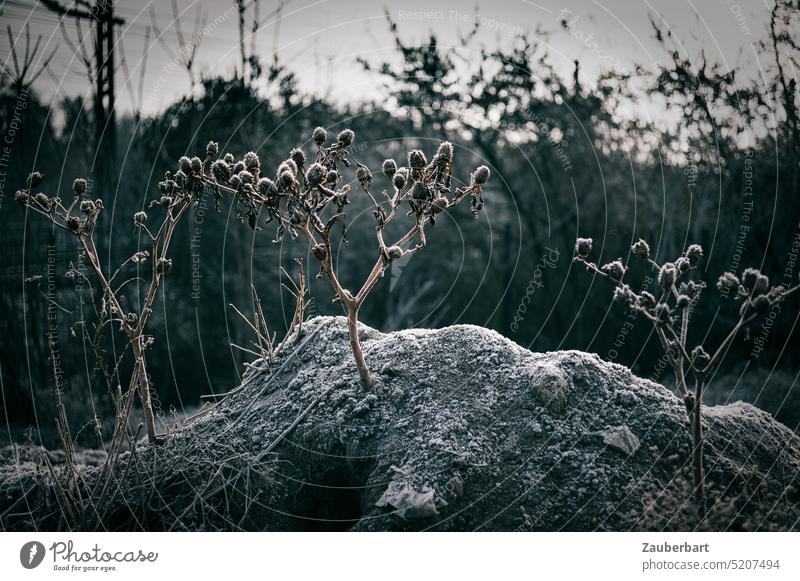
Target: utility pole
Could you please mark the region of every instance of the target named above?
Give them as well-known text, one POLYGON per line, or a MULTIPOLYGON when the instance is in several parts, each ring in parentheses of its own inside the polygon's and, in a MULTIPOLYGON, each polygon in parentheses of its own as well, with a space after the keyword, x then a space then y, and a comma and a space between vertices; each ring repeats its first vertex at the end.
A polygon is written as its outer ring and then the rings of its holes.
POLYGON ((115 92, 114 27, 124 24, 124 20, 114 16, 114 0, 96 0, 92 2, 85 0, 75 0, 68 6, 63 4, 58 0, 41 0, 43 5, 60 16, 89 21, 94 29, 94 75, 93 108, 95 136, 96 172, 98 184, 102 187, 112 188, 114 184, 114 169, 116 165, 116 121, 114 108, 115 92))

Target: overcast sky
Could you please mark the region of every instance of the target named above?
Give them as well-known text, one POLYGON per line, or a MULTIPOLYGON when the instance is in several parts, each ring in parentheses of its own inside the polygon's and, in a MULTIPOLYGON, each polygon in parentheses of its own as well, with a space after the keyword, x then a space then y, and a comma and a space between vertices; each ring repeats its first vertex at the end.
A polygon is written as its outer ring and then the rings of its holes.
MULTIPOLYGON (((276 0, 262 0, 260 11, 264 22, 256 37, 258 54, 267 61, 276 46, 281 60, 296 73, 304 90, 340 101, 381 97, 381 80, 362 71, 355 58, 362 57, 374 62, 392 58, 394 46, 384 15, 385 8, 397 22, 406 43, 421 43, 434 31, 443 44, 452 44, 471 27, 475 17, 483 24, 479 41, 489 47, 508 42, 520 31, 534 32, 538 28, 551 32, 548 43, 553 63, 566 74, 571 74, 573 60, 580 59, 588 83, 604 68, 631 69, 635 63, 647 64, 666 59, 653 37, 648 18, 663 22, 684 43, 690 55, 704 49, 707 57, 731 68, 742 64, 752 72, 758 71, 758 52, 754 44, 764 37, 771 4, 757 0, 609 0, 605 1, 493 0, 476 4, 451 0, 412 0, 373 2, 349 0, 289 0, 280 19, 266 18, 277 8, 276 0), (561 30, 560 19, 570 17, 570 30, 561 30)), ((82 63, 67 46, 58 25, 58 18, 35 0, 1 0, 3 26, 10 25, 13 37, 20 39, 19 50, 24 49, 23 25, 29 21, 33 36, 43 35, 41 55, 59 46, 47 73, 43 74, 36 88, 48 99, 61 95, 87 94, 90 89, 82 63)), ((164 41, 174 50, 178 47, 170 0, 118 0, 116 13, 125 20, 116 37, 127 60, 128 79, 121 68, 117 73, 118 107, 129 111, 136 99, 139 71, 143 61, 145 35, 153 9, 164 41)), ((198 69, 206 73, 231 74, 238 63, 238 19, 233 0, 177 0, 185 37, 191 37, 196 9, 202 10, 207 21, 197 55, 198 69)), ((174 66, 167 50, 151 34, 143 96, 144 113, 156 112, 188 91, 190 81, 182 68, 174 66)), ((6 67, 10 62, 10 43, 3 33, 0 49, 6 67)), ((66 21, 65 29, 75 42, 78 35, 73 21, 66 21)))

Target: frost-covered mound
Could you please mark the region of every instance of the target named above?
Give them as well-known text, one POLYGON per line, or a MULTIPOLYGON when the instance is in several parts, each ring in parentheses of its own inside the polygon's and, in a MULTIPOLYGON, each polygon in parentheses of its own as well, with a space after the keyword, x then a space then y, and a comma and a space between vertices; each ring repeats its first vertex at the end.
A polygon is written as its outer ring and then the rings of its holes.
POLYGON ((745 404, 706 408, 706 463, 711 510, 709 520, 698 525, 689 496, 691 487, 690 438, 683 404, 664 387, 636 377, 627 369, 582 352, 532 353, 484 327, 464 326, 383 334, 364 326, 362 337, 365 355, 375 377, 376 389, 367 393, 359 386, 343 318, 317 317, 305 325, 297 346, 280 355, 270 372, 249 372, 240 391, 172 434, 167 444, 137 452, 138 466, 152 467, 150 492, 125 484, 114 509, 104 516, 104 527, 131 527, 131 514, 143 528, 205 528, 287 530, 499 530, 780 529, 797 528, 800 503, 800 438, 760 410, 745 404), (269 451, 270 445, 324 392, 317 406, 269 451))

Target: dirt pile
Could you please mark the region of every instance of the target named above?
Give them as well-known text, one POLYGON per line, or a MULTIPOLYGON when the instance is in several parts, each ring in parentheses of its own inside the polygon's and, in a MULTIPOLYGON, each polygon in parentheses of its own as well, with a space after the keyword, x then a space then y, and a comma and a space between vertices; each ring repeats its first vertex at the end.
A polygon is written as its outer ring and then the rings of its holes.
MULTIPOLYGON (((360 389, 343 318, 317 317, 305 325, 297 346, 280 356, 270 372, 249 372, 239 392, 173 433, 165 445, 135 453, 141 465, 150 467, 151 490, 143 501, 141 488, 123 485, 116 506, 101 521, 107 528, 310 530, 495 530, 796 529, 800 505, 800 438, 765 413, 745 403, 706 408, 706 464, 711 507, 709 520, 697 524, 690 500, 690 439, 683 404, 664 387, 636 377, 627 369, 582 352, 533 353, 482 327, 464 326, 383 334, 363 327, 364 354, 377 380, 374 392, 360 389), (317 405, 271 450, 270 445, 316 400, 317 405)), ((18 470, 6 469, 2 493, 11 496, 9 481, 18 470)), ((88 479, 98 471, 87 467, 88 479)))

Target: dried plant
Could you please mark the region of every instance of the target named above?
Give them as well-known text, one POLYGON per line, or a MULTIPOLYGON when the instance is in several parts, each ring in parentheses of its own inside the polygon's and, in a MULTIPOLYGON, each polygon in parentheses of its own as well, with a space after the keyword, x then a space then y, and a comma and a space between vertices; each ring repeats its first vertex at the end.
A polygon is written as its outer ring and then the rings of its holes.
POLYGON ((654 295, 646 289, 646 283, 638 293, 623 281, 629 266, 620 258, 599 267, 589 260, 593 243, 591 238, 577 238, 574 260, 585 265, 587 269, 615 284, 613 300, 643 315, 652 322, 657 335, 675 375, 677 389, 683 400, 689 418, 693 444, 692 460, 694 485, 693 496, 700 517, 705 516, 706 510, 704 487, 702 407, 703 390, 740 330, 768 311, 798 289, 800 284, 787 289, 781 285, 771 285, 767 276, 752 268, 745 269, 741 277, 726 271, 718 280, 716 286, 723 296, 733 295, 733 299, 741 303, 737 322, 711 356, 701 343, 692 348, 687 345, 691 313, 706 286, 704 282, 690 279, 704 253, 700 245, 691 244, 677 260, 660 265, 652 258, 648 243, 641 239, 631 246, 631 254, 657 273, 658 292, 654 295), (687 374, 693 378, 693 391, 687 387, 687 374))
MULTIPOLYGON (((104 207, 102 199, 89 200, 87 180, 80 178, 75 180, 72 189, 72 200, 66 204, 59 195, 50 196, 37 190, 44 180, 44 175, 34 171, 29 177, 25 188, 16 193, 16 200, 25 207, 48 218, 52 224, 76 237, 95 276, 100 284, 100 305, 98 312, 102 324, 117 325, 126 336, 134 358, 134 364, 127 389, 116 402, 117 410, 108 466, 112 465, 124 442, 126 429, 137 390, 141 398, 148 441, 152 443, 158 440, 146 362, 146 350, 154 344, 154 337, 146 332, 160 283, 172 266, 169 249, 176 227, 192 205, 198 202, 203 193, 204 186, 202 176, 204 163, 217 156, 218 146, 214 142, 208 144, 206 160, 181 158, 178 171, 173 174, 168 171, 160 185, 160 197, 150 202, 149 207, 162 211, 162 219, 153 226, 147 213, 139 210, 133 217, 133 226, 142 233, 150 243, 150 249, 138 251, 121 262, 112 273, 106 273, 101 266, 100 256, 95 243, 95 231, 104 207), (149 279, 144 300, 135 308, 133 301, 124 300, 124 287, 133 280, 141 280, 138 275, 128 279, 125 272, 132 267, 142 268, 149 262, 149 279)), ((68 276, 76 276, 76 269, 70 269, 68 276)))
POLYGON ((297 148, 278 166, 274 180, 262 175, 261 164, 257 153, 249 152, 238 162, 229 154, 211 164, 211 175, 205 178, 219 197, 222 190, 236 195, 240 219, 256 229, 259 216, 266 215, 266 222, 278 222, 276 242, 280 242, 287 231, 293 237, 306 237, 312 253, 321 264, 321 272, 330 282, 338 300, 346 309, 350 341, 362 385, 369 388, 373 384, 361 347, 358 330, 359 309, 392 262, 405 256, 417 253, 426 246, 425 226, 433 226, 439 214, 457 205, 469 195, 472 199, 472 212, 477 217, 483 205, 482 190, 491 173, 485 165, 472 172, 468 186, 452 188, 453 145, 443 141, 430 163, 421 149, 408 152, 407 166, 401 167, 393 160, 386 159, 381 168, 389 182, 391 195, 385 190, 376 198, 372 191, 373 176, 368 167, 352 159, 351 148, 355 137, 353 130, 345 129, 339 133, 334 143, 327 145, 328 137, 325 128, 316 127, 311 138, 316 146, 316 160, 309 164, 304 150, 297 148), (356 180, 371 202, 376 223, 377 258, 369 274, 357 292, 352 292, 343 286, 334 263, 331 239, 332 228, 339 222, 344 223, 350 185, 341 183, 340 167, 351 168, 354 162, 356 180), (404 202, 408 203, 413 223, 406 232, 390 245, 384 239, 386 226, 394 220, 404 202))

